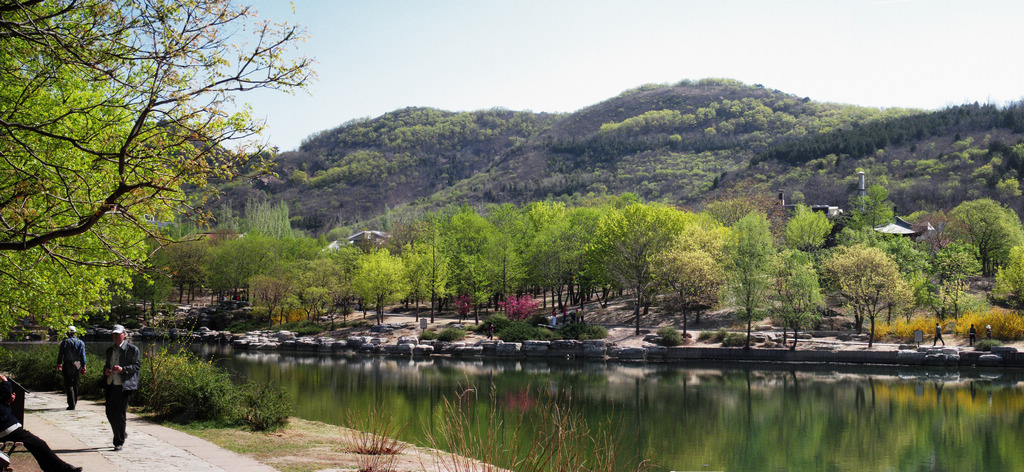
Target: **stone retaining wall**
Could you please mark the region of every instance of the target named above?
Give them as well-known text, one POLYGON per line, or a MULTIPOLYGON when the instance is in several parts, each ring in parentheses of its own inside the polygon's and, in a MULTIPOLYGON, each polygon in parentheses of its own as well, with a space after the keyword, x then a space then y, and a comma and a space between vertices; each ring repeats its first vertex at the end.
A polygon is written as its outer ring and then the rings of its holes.
MULTIPOLYGON (((925 366, 979 366, 1024 368, 1024 354, 1011 347, 993 347, 991 352, 971 351, 950 347, 943 348, 921 347, 916 349, 906 348, 896 351, 868 351, 761 349, 694 347, 668 347, 653 345, 642 347, 619 347, 604 340, 577 341, 573 340, 509 342, 498 341, 458 342, 423 341, 405 336, 391 345, 385 337, 356 336, 341 340, 328 337, 298 337, 288 331, 258 331, 239 335, 205 330, 191 335, 179 332, 137 333, 136 338, 190 338, 194 341, 212 343, 228 343, 238 350, 266 350, 321 353, 344 352, 420 357, 441 355, 455 357, 549 358, 590 359, 607 361, 636 362, 738 361, 745 362, 841 364, 867 364, 925 366)), ((101 338, 104 333, 89 333, 101 338)))

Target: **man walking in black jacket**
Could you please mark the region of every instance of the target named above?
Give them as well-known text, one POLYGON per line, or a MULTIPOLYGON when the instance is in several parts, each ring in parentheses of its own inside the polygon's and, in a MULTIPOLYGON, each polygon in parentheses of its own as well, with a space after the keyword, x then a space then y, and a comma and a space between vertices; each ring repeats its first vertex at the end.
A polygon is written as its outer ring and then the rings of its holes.
POLYGON ((104 373, 106 377, 105 390, 105 411, 113 431, 113 441, 114 451, 120 451, 125 441, 126 435, 126 411, 132 395, 138 388, 139 380, 138 376, 141 365, 141 355, 139 349, 127 341, 127 334, 123 325, 115 325, 112 334, 113 345, 106 350, 104 373))

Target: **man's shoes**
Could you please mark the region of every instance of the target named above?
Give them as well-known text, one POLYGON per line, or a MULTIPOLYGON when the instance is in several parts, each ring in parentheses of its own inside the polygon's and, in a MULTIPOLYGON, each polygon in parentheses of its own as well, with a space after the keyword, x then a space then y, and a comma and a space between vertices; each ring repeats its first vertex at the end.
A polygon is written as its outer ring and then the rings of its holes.
POLYGON ((114 451, 118 451, 122 450, 122 446, 120 445, 115 445, 113 448, 114 451))
POLYGON ((75 407, 73 406, 69 406, 65 409, 68 410, 75 410, 75 407))
POLYGON ((10 464, 10 458, 6 454, 1 451, 0 452, 0 470, 6 470, 8 465, 10 464))

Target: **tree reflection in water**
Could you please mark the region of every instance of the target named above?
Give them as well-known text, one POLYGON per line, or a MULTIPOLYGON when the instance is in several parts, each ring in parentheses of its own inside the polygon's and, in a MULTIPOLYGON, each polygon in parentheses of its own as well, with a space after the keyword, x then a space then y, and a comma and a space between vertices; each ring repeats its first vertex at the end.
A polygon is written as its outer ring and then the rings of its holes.
POLYGON ((611 418, 632 441, 632 452, 619 459, 628 464, 639 458, 651 459, 658 470, 808 471, 1024 470, 1024 449, 1017 444, 1024 429, 1024 372, 1014 370, 944 369, 909 369, 890 367, 756 365, 720 364, 650 365, 567 361, 372 357, 353 355, 302 355, 267 352, 233 352, 205 347, 201 349, 240 376, 277 381, 295 398, 297 416, 341 425, 348 410, 367 411, 375 401, 385 401, 390 413, 410 422, 404 440, 425 445, 426 431, 435 426, 440 403, 468 386, 492 386, 501 399, 497 408, 526 411, 547 395, 555 394, 569 401, 594 425, 607 423, 611 418))

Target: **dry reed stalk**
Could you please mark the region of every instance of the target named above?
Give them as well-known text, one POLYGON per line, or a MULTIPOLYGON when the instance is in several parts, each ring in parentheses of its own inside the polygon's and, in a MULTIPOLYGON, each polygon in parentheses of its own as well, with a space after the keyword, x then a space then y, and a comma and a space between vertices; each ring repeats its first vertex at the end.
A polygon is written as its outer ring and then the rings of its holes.
POLYGON ((397 458, 406 448, 407 444, 397 439, 406 429, 407 424, 401 424, 391 415, 385 412, 383 405, 379 403, 373 406, 365 416, 358 417, 353 413, 349 413, 348 423, 352 433, 350 451, 356 454, 357 469, 361 472, 388 472, 393 471, 397 458))

